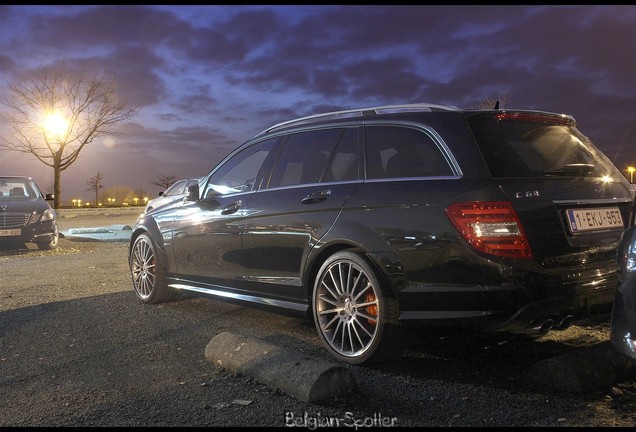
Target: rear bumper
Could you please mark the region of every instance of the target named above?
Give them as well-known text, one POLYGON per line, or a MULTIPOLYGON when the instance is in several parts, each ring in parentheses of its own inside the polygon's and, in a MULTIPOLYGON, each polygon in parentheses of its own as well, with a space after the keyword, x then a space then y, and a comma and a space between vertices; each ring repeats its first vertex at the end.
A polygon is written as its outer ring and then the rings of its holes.
POLYGON ((609 262, 594 268, 579 269, 572 271, 542 275, 532 274, 518 274, 506 283, 496 286, 461 287, 457 286, 431 286, 411 284, 398 292, 401 308, 400 321, 406 325, 417 324, 431 326, 460 327, 489 332, 505 332, 527 334, 542 334, 552 329, 565 329, 572 321, 599 314, 609 314, 614 300, 618 278, 618 267, 615 263, 609 262))

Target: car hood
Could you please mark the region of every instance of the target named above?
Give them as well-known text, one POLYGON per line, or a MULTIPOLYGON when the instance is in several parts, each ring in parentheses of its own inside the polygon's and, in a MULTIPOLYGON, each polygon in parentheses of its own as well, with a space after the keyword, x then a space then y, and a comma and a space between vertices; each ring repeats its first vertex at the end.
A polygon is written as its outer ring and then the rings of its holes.
POLYGON ((0 199, 0 215, 3 213, 29 213, 34 212, 41 213, 47 209, 51 208, 45 200, 41 199, 26 199, 14 200, 0 199))

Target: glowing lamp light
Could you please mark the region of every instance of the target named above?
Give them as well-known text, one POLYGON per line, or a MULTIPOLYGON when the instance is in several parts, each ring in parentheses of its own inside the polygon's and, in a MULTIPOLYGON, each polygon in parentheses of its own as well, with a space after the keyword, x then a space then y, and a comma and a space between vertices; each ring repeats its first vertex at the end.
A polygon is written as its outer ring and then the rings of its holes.
POLYGON ((67 133, 69 125, 69 121, 65 119, 63 115, 58 112, 54 111, 46 114, 44 118, 43 125, 44 130, 47 136, 54 138, 59 138, 67 133))

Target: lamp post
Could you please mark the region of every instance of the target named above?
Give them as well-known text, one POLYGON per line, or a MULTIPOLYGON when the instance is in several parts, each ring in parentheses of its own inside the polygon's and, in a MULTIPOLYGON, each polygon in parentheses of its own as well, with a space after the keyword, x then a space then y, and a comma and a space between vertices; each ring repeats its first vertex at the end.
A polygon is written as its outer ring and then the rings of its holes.
POLYGON ((633 183, 633 179, 634 171, 636 171, 636 168, 634 166, 630 166, 626 168, 628 169, 627 170, 630 175, 630 183, 633 183))

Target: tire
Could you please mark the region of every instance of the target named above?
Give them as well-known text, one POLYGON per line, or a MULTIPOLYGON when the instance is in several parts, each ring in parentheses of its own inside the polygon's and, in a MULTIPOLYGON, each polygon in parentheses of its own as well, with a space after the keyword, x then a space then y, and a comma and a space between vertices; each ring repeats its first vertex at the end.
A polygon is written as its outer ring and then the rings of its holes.
POLYGON ((142 233, 135 240, 130 250, 129 259, 129 265, 134 291, 138 298, 146 303, 153 304, 165 302, 172 300, 175 295, 175 290, 168 287, 165 276, 166 272, 166 267, 165 262, 161 255, 157 253, 157 248, 151 238, 147 233, 142 233))
POLYGON ((332 356, 341 361, 350 364, 373 363, 386 360, 400 354, 399 343, 399 333, 397 323, 398 309, 396 300, 388 295, 377 273, 360 254, 348 251, 341 251, 328 258, 320 268, 313 287, 312 309, 315 324, 322 342, 332 356))
POLYGON ((53 235, 51 239, 47 241, 43 242, 36 242, 37 247, 41 250, 53 250, 57 248, 58 247, 59 239, 59 232, 57 226, 53 235))

